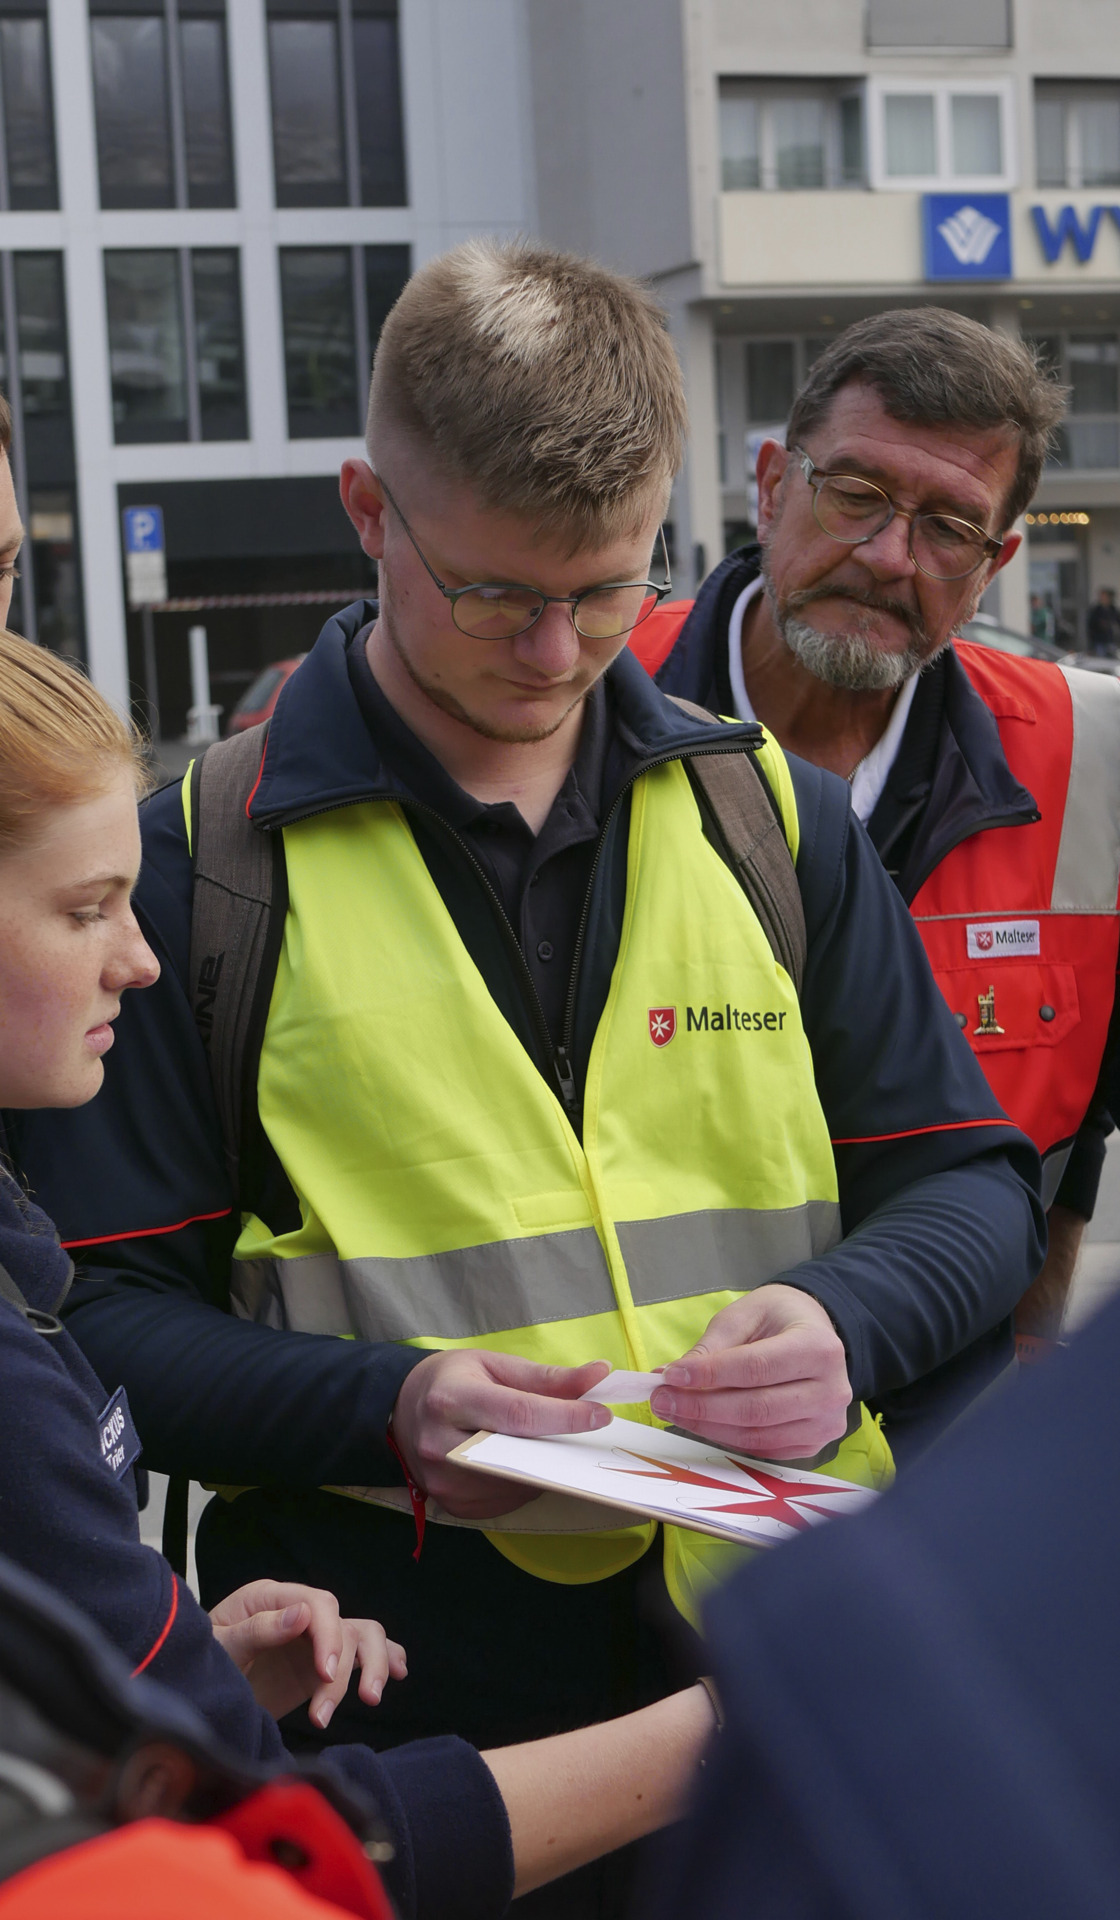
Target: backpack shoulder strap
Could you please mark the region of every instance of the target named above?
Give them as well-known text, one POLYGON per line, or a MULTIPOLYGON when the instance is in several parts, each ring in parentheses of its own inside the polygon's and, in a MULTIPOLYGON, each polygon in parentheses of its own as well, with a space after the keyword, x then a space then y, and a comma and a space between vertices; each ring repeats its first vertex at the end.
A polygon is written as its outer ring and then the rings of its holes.
MULTIPOLYGON (((31 1306, 22 1291, 6 1268, 0 1264, 0 1296, 15 1308, 33 1330, 49 1337, 57 1336, 63 1331, 62 1324, 56 1315, 31 1306)), ((69 1290, 73 1275, 73 1266, 71 1262, 70 1277, 56 1306, 61 1304, 61 1300, 69 1290)))
MULTIPOLYGON (((800 996, 807 952, 807 931, 800 891, 778 806, 752 752, 746 748, 743 752, 689 756, 687 770, 709 814, 727 860, 758 917, 777 961, 789 974, 800 996)), ((721 722, 706 709, 673 695, 673 703, 694 719, 718 726, 721 722)))
POLYGON ((257 1071, 287 910, 287 884, 282 833, 258 830, 248 818, 247 805, 258 779, 267 733, 265 724, 210 746, 191 769, 190 822, 194 878, 188 985, 192 1010, 207 1052, 235 1204, 256 1171, 262 1143, 257 1100, 257 1071))

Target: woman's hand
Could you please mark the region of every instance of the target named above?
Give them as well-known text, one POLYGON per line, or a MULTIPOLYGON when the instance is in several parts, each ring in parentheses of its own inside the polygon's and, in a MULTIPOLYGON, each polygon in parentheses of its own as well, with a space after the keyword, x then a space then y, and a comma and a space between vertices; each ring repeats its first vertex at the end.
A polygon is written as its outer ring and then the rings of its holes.
POLYGON ((259 1580, 235 1591, 209 1613, 216 1638, 249 1681, 259 1704, 278 1718, 307 1701, 310 1719, 324 1729, 348 1687, 355 1665, 360 1670, 359 1698, 369 1705, 379 1704, 386 1678, 405 1679, 407 1671, 404 1648, 388 1639, 377 1621, 342 1619, 333 1594, 294 1583, 259 1580))

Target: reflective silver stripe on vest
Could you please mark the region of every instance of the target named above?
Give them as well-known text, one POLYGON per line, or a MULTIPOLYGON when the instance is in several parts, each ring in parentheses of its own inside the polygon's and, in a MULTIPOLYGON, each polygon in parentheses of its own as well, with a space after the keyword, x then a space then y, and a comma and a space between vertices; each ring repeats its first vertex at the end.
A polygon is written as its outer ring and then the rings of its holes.
MULTIPOLYGON (((405 1258, 363 1257, 341 1261, 333 1253, 235 1263, 232 1286, 236 1311, 243 1316, 279 1328, 376 1340, 427 1338, 464 1339, 613 1312, 615 1300, 605 1259, 593 1228, 581 1228, 465 1249, 405 1258)), ((813 1202, 797 1209, 696 1211, 667 1219, 619 1224, 618 1232, 636 1304, 645 1305, 719 1291, 746 1291, 836 1243, 840 1218, 834 1202, 813 1202)))
POLYGON ((1073 713, 1073 747, 1068 790, 1050 905, 1055 911, 1115 911, 1120 871, 1120 683, 1111 675, 1093 673, 1083 669, 1061 667, 1070 691, 1073 713))
POLYGON ((838 1204, 816 1200, 803 1207, 765 1211, 713 1210, 648 1221, 617 1223, 618 1236, 636 1305, 652 1305, 680 1297, 683 1292, 748 1291, 836 1244, 841 1236, 838 1204))

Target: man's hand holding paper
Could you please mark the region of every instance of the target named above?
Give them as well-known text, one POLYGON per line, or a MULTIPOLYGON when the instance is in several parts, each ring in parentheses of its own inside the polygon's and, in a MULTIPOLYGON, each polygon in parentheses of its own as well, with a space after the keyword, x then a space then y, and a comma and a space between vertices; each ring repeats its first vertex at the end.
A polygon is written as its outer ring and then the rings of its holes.
POLYGON ((393 1412, 393 1436, 415 1483, 454 1517, 480 1520, 510 1512, 535 1496, 472 1472, 445 1457, 479 1429, 526 1438, 587 1431, 609 1423, 610 1415, 598 1405, 581 1402, 580 1396, 601 1381, 609 1368, 602 1361, 569 1368, 544 1365, 501 1352, 469 1348, 435 1352, 410 1371, 401 1386, 393 1412))
POLYGON ((657 1416, 732 1451, 775 1460, 809 1459, 844 1433, 851 1396, 843 1345, 822 1305, 800 1289, 776 1284, 763 1286, 725 1308, 713 1318, 700 1341, 677 1362, 667 1366, 649 1404, 657 1416))

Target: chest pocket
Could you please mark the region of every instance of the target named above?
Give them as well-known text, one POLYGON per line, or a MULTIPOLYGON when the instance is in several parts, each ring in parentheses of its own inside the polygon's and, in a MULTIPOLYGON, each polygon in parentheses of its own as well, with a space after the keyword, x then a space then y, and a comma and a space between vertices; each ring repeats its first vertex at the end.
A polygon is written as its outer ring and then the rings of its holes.
POLYGON ((1053 1047, 1061 1043, 1081 1021, 1075 969, 1069 964, 1033 962, 1017 959, 979 962, 966 967, 937 970, 935 977, 946 1001, 978 1057, 1017 1049, 1053 1047))

